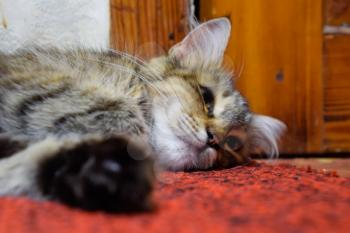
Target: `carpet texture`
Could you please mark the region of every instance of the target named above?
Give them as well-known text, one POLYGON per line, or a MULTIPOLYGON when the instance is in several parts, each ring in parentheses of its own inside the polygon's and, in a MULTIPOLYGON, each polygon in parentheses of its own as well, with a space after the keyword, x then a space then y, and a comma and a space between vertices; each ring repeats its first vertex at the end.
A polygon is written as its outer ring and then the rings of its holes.
POLYGON ((319 232, 349 232, 350 226, 350 179, 338 177, 335 173, 322 173, 309 168, 299 169, 289 165, 277 165, 255 164, 255 165, 219 171, 182 173, 163 173, 155 194, 155 198, 158 204, 158 211, 148 214, 124 215, 110 215, 98 212, 91 213, 69 208, 56 203, 44 202, 38 202, 22 198, 0 198, 0 233, 39 233, 43 232, 58 233, 88 233, 121 232, 125 233, 148 232, 210 232, 214 233, 229 232, 319 232))

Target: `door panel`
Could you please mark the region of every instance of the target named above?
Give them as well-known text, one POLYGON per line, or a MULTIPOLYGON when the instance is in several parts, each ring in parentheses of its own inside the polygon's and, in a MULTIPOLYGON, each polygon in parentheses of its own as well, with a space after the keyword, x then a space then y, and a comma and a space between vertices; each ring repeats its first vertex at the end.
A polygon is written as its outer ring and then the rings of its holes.
POLYGON ((201 20, 222 16, 230 18, 233 26, 233 31, 227 53, 228 57, 237 63, 243 60, 244 69, 241 75, 237 80, 237 87, 248 99, 253 110, 258 113, 267 114, 279 118, 287 124, 289 129, 284 144, 282 152, 289 153, 320 152, 322 148, 323 120, 323 96, 321 67, 322 63, 322 2, 318 0, 297 0, 291 1, 257 0, 244 1, 238 0, 201 0, 201 20))
POLYGON ((350 151, 350 35, 326 35, 324 42, 324 73, 325 77, 324 104, 325 113, 324 117, 325 123, 325 134, 324 145, 326 151, 335 151, 339 152, 344 151, 350 151))

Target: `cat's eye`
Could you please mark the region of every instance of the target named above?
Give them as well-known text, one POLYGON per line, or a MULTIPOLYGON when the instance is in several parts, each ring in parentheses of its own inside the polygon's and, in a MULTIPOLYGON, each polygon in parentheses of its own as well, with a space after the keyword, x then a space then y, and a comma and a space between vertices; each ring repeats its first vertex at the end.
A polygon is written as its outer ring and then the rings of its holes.
POLYGON ((201 95, 204 103, 208 112, 208 116, 211 117, 213 117, 214 100, 214 96, 212 91, 207 87, 201 86, 199 86, 200 92, 201 95))

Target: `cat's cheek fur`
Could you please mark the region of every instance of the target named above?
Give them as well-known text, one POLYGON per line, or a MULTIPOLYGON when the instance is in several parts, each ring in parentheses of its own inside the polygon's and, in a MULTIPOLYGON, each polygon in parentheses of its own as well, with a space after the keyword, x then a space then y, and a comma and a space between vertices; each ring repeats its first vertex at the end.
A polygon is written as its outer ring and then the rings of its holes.
POLYGON ((217 151, 212 148, 207 148, 200 152, 187 144, 178 138, 173 132, 164 116, 158 115, 155 118, 157 122, 154 125, 151 138, 152 145, 155 150, 158 157, 157 160, 160 166, 166 169, 177 171, 181 170, 202 169, 207 169, 213 166, 217 158, 217 151))
POLYGON ((177 98, 170 98, 166 102, 166 104, 154 104, 153 113, 153 123, 151 131, 151 143, 158 157, 157 160, 161 167, 171 170, 205 169, 209 168, 214 162, 216 155, 210 150, 205 149, 201 152, 199 148, 205 145, 207 136, 205 131, 198 130, 198 131, 195 137, 191 133, 187 133, 184 129, 187 125, 181 125, 181 118, 186 114, 183 109, 177 98))
POLYGON ((153 113, 153 121, 154 121, 151 132, 151 143, 156 152, 157 156, 158 163, 163 167, 169 169, 178 170, 182 169, 187 159, 183 151, 187 149, 181 149, 186 147, 185 143, 180 140, 175 134, 173 129, 170 127, 169 122, 170 121, 169 117, 165 111, 159 108, 154 108, 153 113))

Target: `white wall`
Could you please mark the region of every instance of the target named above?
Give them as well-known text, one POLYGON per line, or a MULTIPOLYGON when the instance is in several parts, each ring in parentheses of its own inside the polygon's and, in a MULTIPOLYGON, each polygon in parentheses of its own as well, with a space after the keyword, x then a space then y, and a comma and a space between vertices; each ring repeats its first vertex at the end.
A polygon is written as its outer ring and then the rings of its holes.
POLYGON ((83 46, 93 48, 106 48, 109 44, 109 28, 110 24, 109 11, 109 0, 0 0, 0 51, 7 52, 12 52, 19 48, 31 46, 35 45, 40 46, 48 46, 52 45, 66 47, 83 46), (2 18, 6 19, 7 28, 4 27, 2 18))

